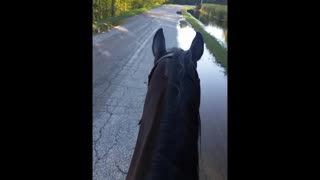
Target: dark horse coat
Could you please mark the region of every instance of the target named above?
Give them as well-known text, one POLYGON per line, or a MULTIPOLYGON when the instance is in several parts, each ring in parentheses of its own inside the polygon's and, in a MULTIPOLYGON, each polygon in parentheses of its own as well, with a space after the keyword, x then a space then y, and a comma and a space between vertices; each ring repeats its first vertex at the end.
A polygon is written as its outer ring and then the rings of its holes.
POLYGON ((199 175, 198 152, 198 140, 200 128, 199 105, 200 107, 200 81, 196 69, 197 61, 202 57, 204 41, 201 34, 197 32, 189 50, 185 51, 179 48, 166 49, 162 27, 156 33, 153 40, 152 50, 155 57, 154 66, 149 76, 148 89, 145 101, 138 137, 126 180, 172 180, 176 180, 180 179, 187 180, 198 180, 199 175))

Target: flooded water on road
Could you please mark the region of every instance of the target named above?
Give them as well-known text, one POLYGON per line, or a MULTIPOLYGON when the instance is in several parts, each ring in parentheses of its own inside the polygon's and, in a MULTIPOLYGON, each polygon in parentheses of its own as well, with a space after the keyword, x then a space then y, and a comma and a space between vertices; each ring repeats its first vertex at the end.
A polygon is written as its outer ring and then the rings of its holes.
POLYGON ((204 29, 206 31, 211 35, 217 39, 220 44, 227 48, 227 34, 228 30, 227 25, 227 15, 223 15, 223 12, 227 12, 225 11, 221 12, 221 9, 220 10, 220 15, 216 9, 216 8, 220 9, 218 8, 224 8, 224 6, 220 6, 216 7, 214 5, 208 6, 210 5, 204 5, 204 9, 200 11, 194 10, 189 10, 188 13, 190 13, 195 19, 199 21, 199 23, 204 29))

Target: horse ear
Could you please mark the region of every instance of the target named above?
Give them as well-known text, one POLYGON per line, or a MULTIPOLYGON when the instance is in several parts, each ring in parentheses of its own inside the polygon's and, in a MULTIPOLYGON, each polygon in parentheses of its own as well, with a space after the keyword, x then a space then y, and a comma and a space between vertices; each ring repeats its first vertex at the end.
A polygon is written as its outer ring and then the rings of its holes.
POLYGON ((200 59, 203 54, 204 48, 204 41, 202 36, 201 33, 197 32, 195 37, 192 42, 191 46, 189 50, 190 50, 192 55, 192 59, 196 65, 196 62, 200 59))
POLYGON ((153 54, 155 58, 156 59, 157 59, 164 55, 166 52, 165 37, 164 39, 163 29, 161 28, 159 28, 155 34, 153 39, 152 50, 153 54))

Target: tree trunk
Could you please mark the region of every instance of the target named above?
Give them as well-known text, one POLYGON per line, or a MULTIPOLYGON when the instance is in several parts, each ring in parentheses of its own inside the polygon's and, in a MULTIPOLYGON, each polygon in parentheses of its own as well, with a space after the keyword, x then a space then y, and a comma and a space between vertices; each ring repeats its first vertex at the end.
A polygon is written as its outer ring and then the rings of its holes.
POLYGON ((112 17, 114 16, 115 12, 115 0, 112 0, 112 7, 111 11, 112 9, 111 13, 112 17))

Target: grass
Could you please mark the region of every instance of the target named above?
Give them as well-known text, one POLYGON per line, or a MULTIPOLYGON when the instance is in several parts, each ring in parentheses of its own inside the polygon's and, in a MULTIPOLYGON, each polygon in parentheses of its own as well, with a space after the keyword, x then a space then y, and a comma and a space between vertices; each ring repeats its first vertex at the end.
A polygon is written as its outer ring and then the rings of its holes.
POLYGON ((168 4, 164 3, 163 6, 174 6, 178 4, 168 4))
POLYGON ((202 4, 201 8, 200 10, 202 14, 205 14, 211 16, 211 15, 216 18, 222 20, 227 20, 227 7, 226 5, 212 4, 202 4))
POLYGON ((129 10, 120 14, 119 16, 112 17, 108 17, 102 20, 101 20, 94 22, 93 23, 93 33, 94 35, 102 32, 107 31, 111 28, 115 26, 119 25, 123 23, 125 19, 141 13, 142 13, 151 9, 154 8, 161 6, 162 5, 158 4, 153 6, 136 9, 129 10))
POLYGON ((202 27, 195 18, 194 18, 189 14, 186 11, 192 8, 183 8, 181 11, 184 17, 191 25, 195 31, 197 31, 201 33, 204 39, 206 46, 209 50, 215 57, 217 62, 223 67, 224 67, 226 71, 227 73, 227 49, 221 45, 218 41, 202 28, 202 27))
POLYGON ((223 22, 222 24, 220 23, 220 26, 222 26, 226 27, 227 25, 227 7, 226 5, 212 4, 202 4, 200 11, 202 15, 203 16, 207 16, 208 19, 214 19, 220 21, 218 22, 223 22))

